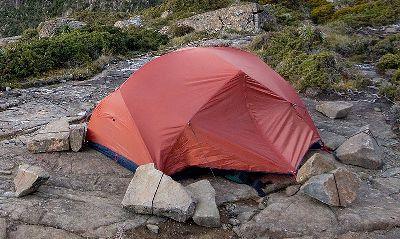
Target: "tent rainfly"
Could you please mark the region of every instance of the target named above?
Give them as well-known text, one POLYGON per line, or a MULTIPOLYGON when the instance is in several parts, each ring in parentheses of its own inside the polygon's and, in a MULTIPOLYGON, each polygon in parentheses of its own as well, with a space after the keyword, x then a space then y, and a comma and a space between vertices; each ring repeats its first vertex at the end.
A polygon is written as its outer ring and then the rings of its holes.
POLYGON ((188 48, 169 53, 153 60, 137 71, 115 91, 102 100, 94 110, 88 125, 88 139, 94 147, 133 171, 139 165, 154 163, 156 168, 170 175, 191 166, 210 168, 289 174, 296 172, 302 159, 310 146, 319 141, 320 136, 302 101, 291 85, 255 55, 238 49, 223 47, 204 47, 200 48, 188 48))

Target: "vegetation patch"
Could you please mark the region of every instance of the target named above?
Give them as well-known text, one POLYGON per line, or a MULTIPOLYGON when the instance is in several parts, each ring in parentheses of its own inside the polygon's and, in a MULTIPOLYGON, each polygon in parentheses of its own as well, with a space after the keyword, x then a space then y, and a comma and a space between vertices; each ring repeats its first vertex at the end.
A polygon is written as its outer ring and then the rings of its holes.
POLYGON ((399 20, 400 12, 400 0, 371 0, 367 1, 356 1, 356 4, 351 6, 345 7, 336 11, 332 16, 332 20, 341 20, 350 26, 354 28, 365 26, 377 26, 395 23, 395 22, 399 20))
POLYGON ((363 81, 357 75, 346 70, 346 63, 343 58, 333 51, 324 46, 325 41, 320 31, 316 28, 310 25, 306 25, 299 27, 287 27, 281 31, 273 32, 257 38, 252 44, 251 49, 261 56, 267 63, 273 67, 299 90, 304 91, 310 88, 328 90, 339 90, 358 87, 364 85, 363 81))
POLYGON ((59 35, 53 38, 41 39, 35 39, 28 41, 23 41, 14 45, 11 45, 2 50, 0 56, 0 85, 4 86, 21 82, 30 77, 34 77, 46 72, 59 69, 77 67, 89 64, 98 59, 103 55, 123 55, 131 53, 145 52, 152 50, 156 50, 162 45, 166 44, 168 40, 166 36, 150 30, 132 29, 125 31, 112 27, 99 27, 97 28, 89 27, 82 30, 77 30, 59 35))

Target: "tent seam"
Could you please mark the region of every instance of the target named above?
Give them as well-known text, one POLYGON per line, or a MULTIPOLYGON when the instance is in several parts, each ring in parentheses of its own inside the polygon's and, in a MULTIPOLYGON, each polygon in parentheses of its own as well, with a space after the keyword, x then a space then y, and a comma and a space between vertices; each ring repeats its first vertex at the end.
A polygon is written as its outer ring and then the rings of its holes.
MULTIPOLYGON (((281 157, 279 158, 285 162, 287 162, 286 161, 282 154, 278 151, 273 143, 267 138, 262 133, 260 129, 258 124, 254 118, 254 116, 250 113, 250 109, 248 107, 247 102, 248 104, 247 97, 247 89, 245 85, 244 87, 244 94, 245 106, 249 115, 251 120, 255 126, 255 127, 264 140, 265 140, 270 143, 275 153, 281 157)), ((244 78, 248 77, 249 78, 253 80, 255 79, 253 79, 244 72, 241 72, 244 74, 244 78)), ((288 167, 292 168, 293 167, 289 164, 288 163, 288 167)), ((275 161, 274 164, 276 164, 275 161)), ((292 170, 294 170, 293 168, 292 170)))

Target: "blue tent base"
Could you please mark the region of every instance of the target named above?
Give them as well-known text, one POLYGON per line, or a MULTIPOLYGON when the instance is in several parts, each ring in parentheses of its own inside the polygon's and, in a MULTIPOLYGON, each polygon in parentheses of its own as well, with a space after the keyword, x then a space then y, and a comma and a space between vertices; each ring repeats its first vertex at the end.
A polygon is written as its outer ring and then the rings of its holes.
POLYGON ((115 161, 122 166, 127 169, 133 172, 135 172, 138 166, 138 165, 134 163, 128 159, 116 153, 110 149, 97 143, 89 142, 89 146, 98 151, 112 160, 115 161))

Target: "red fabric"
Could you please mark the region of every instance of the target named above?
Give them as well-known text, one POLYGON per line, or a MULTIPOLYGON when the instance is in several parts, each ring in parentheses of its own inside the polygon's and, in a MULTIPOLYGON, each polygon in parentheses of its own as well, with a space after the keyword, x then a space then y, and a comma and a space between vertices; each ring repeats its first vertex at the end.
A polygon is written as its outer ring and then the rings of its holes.
POLYGON ((255 55, 237 49, 222 47, 213 48, 189 48, 169 53, 150 62, 137 71, 117 90, 104 99, 95 109, 88 126, 88 140, 103 145, 124 156, 139 165, 154 162, 157 168, 168 174, 172 174, 189 166, 193 166, 281 173, 294 173, 308 148, 321 138, 301 100, 294 89, 280 76, 255 55))

